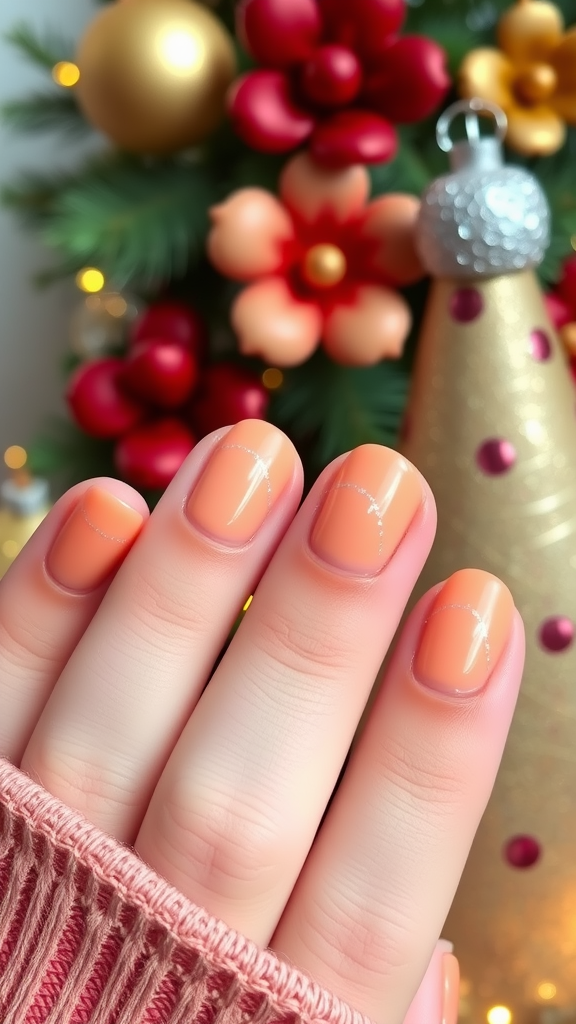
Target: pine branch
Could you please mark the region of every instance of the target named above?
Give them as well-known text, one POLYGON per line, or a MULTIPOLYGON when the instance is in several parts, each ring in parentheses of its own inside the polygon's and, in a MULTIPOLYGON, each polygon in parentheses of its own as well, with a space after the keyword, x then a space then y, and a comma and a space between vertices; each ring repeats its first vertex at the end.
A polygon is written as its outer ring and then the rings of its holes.
POLYGON ((120 288, 130 282, 148 286, 180 275, 203 254, 208 224, 208 210, 217 197, 215 184, 204 167, 173 161, 146 161, 116 155, 94 163, 81 173, 67 177, 29 175, 23 185, 4 190, 4 201, 39 228, 44 241, 59 257, 57 270, 42 275, 41 283, 46 283, 55 277, 71 273, 86 265, 98 266, 120 288))
POLYGON ((8 102, 0 108, 0 116, 11 130, 25 133, 57 129, 72 135, 79 135, 90 131, 90 127, 82 115, 72 94, 67 91, 60 94, 35 94, 27 99, 8 102))
POLYGON ((398 154, 392 162, 368 166, 372 185, 372 195, 376 196, 390 192, 407 192, 419 196, 423 190, 430 182, 432 176, 428 167, 417 148, 401 137, 401 142, 398 154))
POLYGON ((282 388, 273 397, 270 416, 273 422, 285 430, 303 447, 311 451, 311 469, 316 472, 341 453, 363 443, 395 444, 406 402, 409 378, 407 370, 401 363, 389 360, 368 368, 345 367, 332 362, 320 349, 313 358, 298 368, 286 371, 282 388))
POLYGON ((60 61, 72 59, 75 47, 72 43, 53 33, 46 34, 42 39, 34 33, 31 27, 24 23, 18 24, 5 35, 5 39, 14 46, 33 64, 45 70, 51 71, 55 64, 60 61))
POLYGON ((88 437, 72 423, 62 417, 52 417, 47 420, 44 433, 31 442, 28 453, 28 466, 35 475, 54 477, 65 488, 88 477, 104 475, 115 475, 112 459, 112 446, 110 442, 98 440, 88 437))

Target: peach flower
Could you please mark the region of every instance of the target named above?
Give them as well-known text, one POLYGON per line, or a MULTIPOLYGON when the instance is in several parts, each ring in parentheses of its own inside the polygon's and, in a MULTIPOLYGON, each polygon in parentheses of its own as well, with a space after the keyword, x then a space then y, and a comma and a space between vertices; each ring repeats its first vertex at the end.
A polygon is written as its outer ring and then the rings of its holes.
POLYGON ((368 203, 370 180, 365 167, 358 165, 334 171, 317 166, 305 152, 288 161, 280 178, 279 198, 259 188, 240 189, 211 211, 213 226, 208 239, 208 254, 215 267, 225 276, 249 283, 233 303, 231 317, 241 351, 278 366, 296 366, 310 357, 321 341, 326 351, 336 362, 360 366, 399 356, 411 326, 410 307, 395 288, 418 280, 424 274, 414 247, 414 226, 420 202, 409 195, 386 195, 368 203))

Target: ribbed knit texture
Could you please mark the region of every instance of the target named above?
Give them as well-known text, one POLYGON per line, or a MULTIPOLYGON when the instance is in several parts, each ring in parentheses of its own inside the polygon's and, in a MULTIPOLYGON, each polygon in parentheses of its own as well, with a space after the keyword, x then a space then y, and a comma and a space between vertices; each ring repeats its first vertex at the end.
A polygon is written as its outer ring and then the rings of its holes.
POLYGON ((0 759, 0 1024, 234 1024, 314 1024, 371 1024, 366 1018, 325 989, 192 903, 142 862, 134 852, 115 841, 47 793, 4 759, 0 759))

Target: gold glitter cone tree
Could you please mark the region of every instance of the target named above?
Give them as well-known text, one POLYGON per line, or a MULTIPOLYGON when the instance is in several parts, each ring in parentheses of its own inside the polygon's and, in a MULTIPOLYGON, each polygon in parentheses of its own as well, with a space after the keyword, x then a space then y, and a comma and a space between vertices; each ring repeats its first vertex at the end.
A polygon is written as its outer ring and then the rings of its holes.
POLYGON ((463 974, 461 1017, 463 1024, 565 1024, 576 1021, 576 473, 576 399, 563 354, 549 322, 534 270, 547 248, 549 219, 546 202, 536 180, 523 169, 503 166, 498 138, 480 137, 477 111, 489 106, 502 136, 506 121, 500 110, 474 100, 453 105, 438 123, 438 142, 450 155, 453 173, 434 182, 424 196, 419 227, 419 250, 433 278, 418 349, 403 450, 429 480, 439 508, 439 533, 419 586, 419 592, 463 566, 478 566, 500 575, 510 587, 527 627, 527 663, 521 696, 495 790, 479 830, 444 933, 455 943, 463 974), (468 141, 452 144, 447 133, 452 117, 465 112, 468 141))

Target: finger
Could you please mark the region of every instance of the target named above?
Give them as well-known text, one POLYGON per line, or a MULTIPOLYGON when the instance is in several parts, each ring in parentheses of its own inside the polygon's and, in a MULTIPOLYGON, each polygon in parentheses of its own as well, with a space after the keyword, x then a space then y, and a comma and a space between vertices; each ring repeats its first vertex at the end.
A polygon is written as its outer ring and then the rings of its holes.
POLYGON ((125 842, 133 841, 155 784, 201 692, 244 601, 256 583, 299 504, 302 484, 301 466, 291 442, 273 425, 254 419, 205 439, 194 449, 154 510, 147 527, 117 576, 99 610, 59 678, 23 757, 23 769, 40 779, 44 787, 100 827, 125 842))
POLYGON ((343 780, 271 943, 276 951, 376 1021, 400 1024, 430 958, 495 779, 515 703, 522 671, 524 646, 522 623, 506 587, 487 572, 464 570, 422 599, 410 617, 343 780))
POLYGON ((128 485, 114 479, 101 478, 81 483, 67 492, 56 504, 38 528, 0 583, 0 754, 18 763, 52 688, 70 655, 92 618, 113 576, 138 534, 149 512, 144 499, 128 485))
POLYGON ((307 854, 336 781, 379 666, 429 550, 435 529, 434 502, 420 474, 396 453, 375 444, 359 448, 326 470, 302 507, 261 582, 246 617, 184 731, 155 792, 135 846, 143 858, 180 889, 232 926, 264 945, 270 938, 307 854))

